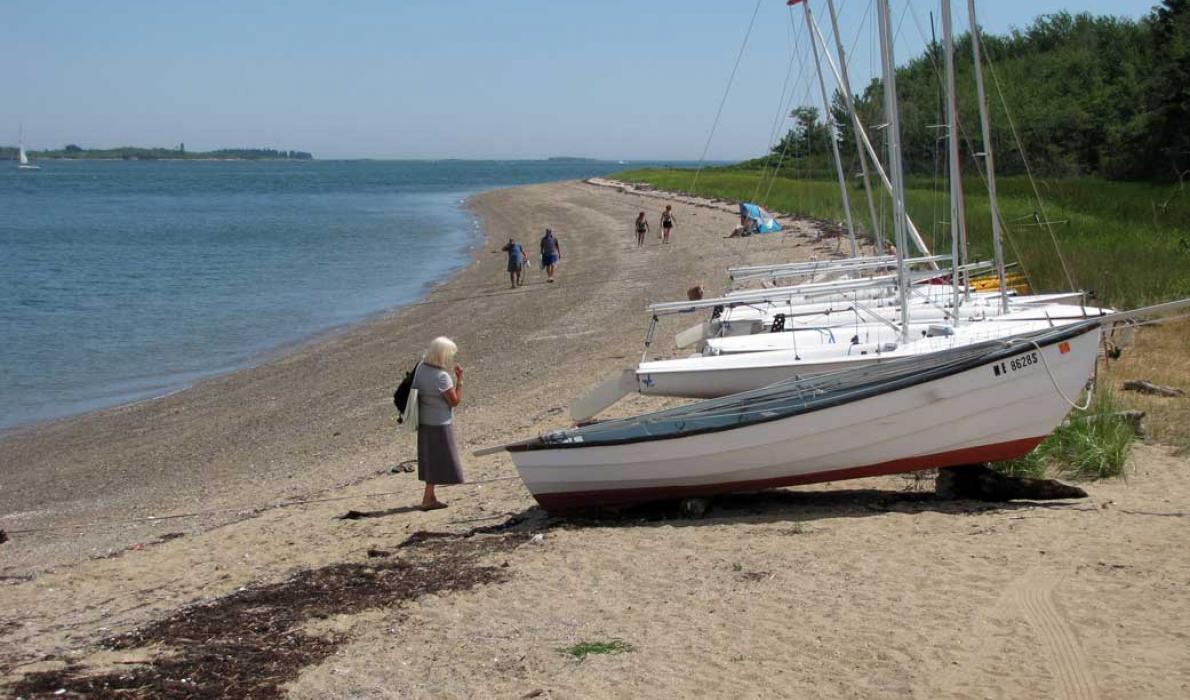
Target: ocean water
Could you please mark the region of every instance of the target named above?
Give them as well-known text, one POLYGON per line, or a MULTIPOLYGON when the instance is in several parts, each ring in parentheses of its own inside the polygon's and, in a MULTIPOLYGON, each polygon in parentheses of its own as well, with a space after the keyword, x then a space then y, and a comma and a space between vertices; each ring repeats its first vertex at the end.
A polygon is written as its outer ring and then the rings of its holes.
POLYGON ((0 166, 0 429, 135 401, 179 390, 198 379, 258 363, 273 350, 418 299, 428 287, 468 261, 468 248, 480 240, 477 225, 460 205, 467 195, 498 187, 609 174, 624 165, 546 161, 46 162, 35 172, 19 172, 12 163, 0 166))

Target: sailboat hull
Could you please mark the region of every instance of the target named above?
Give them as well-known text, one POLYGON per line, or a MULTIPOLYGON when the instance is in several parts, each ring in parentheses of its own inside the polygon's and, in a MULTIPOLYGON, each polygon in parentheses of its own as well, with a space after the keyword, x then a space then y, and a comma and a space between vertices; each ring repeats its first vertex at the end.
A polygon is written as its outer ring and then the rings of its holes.
POLYGON ((1027 453, 1057 426, 1071 408, 1066 397, 1077 397, 1094 368, 1101 331, 1096 326, 1078 335, 1037 348, 1023 343, 1021 352, 900 389, 820 408, 810 412, 729 429, 610 445, 569 445, 509 451, 523 480, 540 504, 550 512, 565 513, 597 507, 619 507, 658 499, 697 496, 862 477, 1018 457, 1027 453))

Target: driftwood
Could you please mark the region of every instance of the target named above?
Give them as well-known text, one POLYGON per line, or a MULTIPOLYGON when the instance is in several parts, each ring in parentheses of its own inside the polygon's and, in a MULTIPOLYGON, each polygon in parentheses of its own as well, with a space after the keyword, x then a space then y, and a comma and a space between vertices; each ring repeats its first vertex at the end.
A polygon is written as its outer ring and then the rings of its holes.
POLYGON ((1146 394, 1167 397, 1181 397, 1185 395, 1184 391, 1177 388, 1160 385, 1155 384, 1147 380, 1128 380, 1123 383, 1123 390, 1134 391, 1146 394))
MULTIPOLYGON (((1143 421, 1146 415, 1145 411, 1135 410, 1126 410, 1107 414, 1103 414, 1102 417, 1107 418, 1117 418, 1128 424, 1136 437, 1141 438, 1145 437, 1143 421)), ((1095 420, 1101 417, 1098 413, 1085 417, 1085 420, 1095 420)))
POLYGON ((951 499, 969 499, 998 502, 1018 499, 1037 500, 1083 498, 1088 495, 1083 489, 1065 484, 1055 480, 1007 476, 983 465, 965 465, 939 469, 935 487, 936 493, 939 497, 951 499))

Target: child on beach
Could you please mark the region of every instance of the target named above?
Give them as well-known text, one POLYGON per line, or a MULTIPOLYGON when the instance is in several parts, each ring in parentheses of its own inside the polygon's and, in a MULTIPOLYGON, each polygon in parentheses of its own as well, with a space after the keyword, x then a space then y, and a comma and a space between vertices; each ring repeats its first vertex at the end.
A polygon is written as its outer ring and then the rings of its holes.
POLYGON ((637 239, 638 248, 644 246, 645 237, 649 229, 649 225, 645 217, 645 212, 641 210, 635 222, 635 228, 637 239))
POLYGON ((515 288, 524 284, 523 276, 525 263, 527 262, 527 256, 522 247, 515 240, 510 238, 508 243, 500 249, 508 254, 507 270, 510 277, 511 287, 515 288))
POLYGON ((669 243, 670 241, 671 232, 675 225, 675 220, 672 211, 672 205, 666 205, 665 209, 661 216, 661 221, 663 232, 663 243, 669 243))
POLYGON ((554 283, 555 267, 557 263, 561 258, 560 245, 553 233, 551 229, 547 228, 545 234, 540 243, 540 247, 542 262, 542 266, 547 272, 547 283, 554 283))
POLYGON ((415 373, 412 387, 418 390, 418 479, 426 483, 421 506, 422 510, 433 510, 447 507, 435 494, 435 485, 459 484, 464 482, 462 466, 453 430, 453 408, 459 405, 462 398, 463 367, 453 362, 458 349, 456 344, 447 337, 438 337, 432 341, 415 373))

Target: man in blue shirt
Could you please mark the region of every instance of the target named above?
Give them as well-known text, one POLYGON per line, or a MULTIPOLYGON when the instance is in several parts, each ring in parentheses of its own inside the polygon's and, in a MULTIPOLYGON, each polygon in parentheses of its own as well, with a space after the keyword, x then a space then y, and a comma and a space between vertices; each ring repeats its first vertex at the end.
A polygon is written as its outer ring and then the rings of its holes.
POLYGON ((508 254, 507 270, 510 276, 511 288, 515 288, 523 285, 523 270, 524 266, 527 261, 527 257, 521 245, 515 242, 515 240, 510 238, 508 242, 501 250, 508 254))
POLYGON ((551 229, 547 228, 540 244, 542 261, 542 267, 546 268, 547 276, 547 282, 554 283, 555 268, 557 263, 561 256, 560 244, 551 229))

